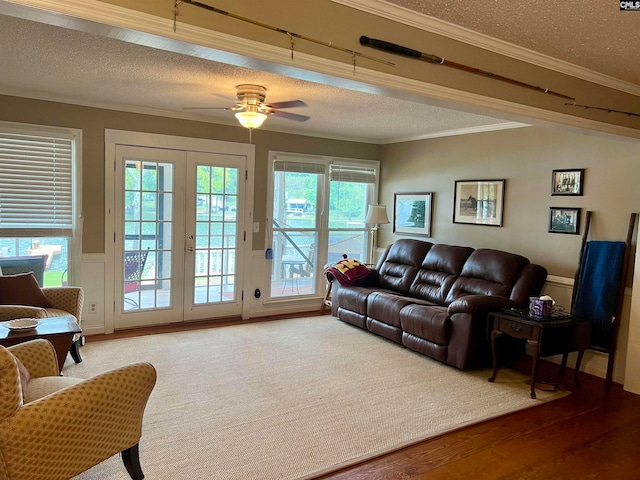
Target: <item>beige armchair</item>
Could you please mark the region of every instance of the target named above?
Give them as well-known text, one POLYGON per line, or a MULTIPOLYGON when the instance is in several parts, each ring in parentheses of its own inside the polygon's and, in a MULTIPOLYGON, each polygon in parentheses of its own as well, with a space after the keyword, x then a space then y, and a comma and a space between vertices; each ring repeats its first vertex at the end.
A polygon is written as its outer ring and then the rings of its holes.
MULTIPOLYGON (((40 289, 46 298, 52 305, 52 307, 43 307, 20 305, 0 305, 0 321, 4 321, 19 318, 33 318, 42 319, 72 315, 81 327, 82 320, 82 311, 84 299, 84 293, 82 287, 67 286, 62 287, 47 287, 40 289)), ((79 334, 74 337, 70 350, 72 357, 76 363, 80 363, 82 360, 80 355, 79 348, 82 344, 82 336, 79 334)))
POLYGON ((139 463, 138 444, 141 437, 143 413, 156 379, 156 370, 148 363, 131 364, 85 380, 59 376, 56 354, 51 344, 46 340, 38 339, 7 348, 0 347, 0 480, 68 480, 120 452, 126 469, 133 480, 142 480, 144 476, 139 463), (28 370, 20 372, 19 361, 28 370))

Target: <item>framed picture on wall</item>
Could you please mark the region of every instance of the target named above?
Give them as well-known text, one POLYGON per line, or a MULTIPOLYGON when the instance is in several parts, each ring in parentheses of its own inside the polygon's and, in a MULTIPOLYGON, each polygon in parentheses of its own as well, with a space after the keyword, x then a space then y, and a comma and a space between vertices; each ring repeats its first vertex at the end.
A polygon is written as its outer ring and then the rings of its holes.
POLYGON ((579 234, 580 230, 580 226, 581 208, 550 207, 549 216, 549 227, 548 231, 551 233, 579 234))
POLYGON ((454 198, 454 207, 453 222, 457 223, 496 226, 502 226, 503 222, 504 193, 505 189, 505 179, 499 180, 471 180, 455 181, 454 198))
POLYGON ((582 196, 583 194, 584 175, 585 169, 566 169, 564 170, 553 170, 552 175, 552 195, 561 195, 582 196))
POLYGON ((394 194, 394 211, 393 232, 401 234, 419 235, 431 237, 431 224, 433 192, 425 192, 423 193, 398 193, 394 194))

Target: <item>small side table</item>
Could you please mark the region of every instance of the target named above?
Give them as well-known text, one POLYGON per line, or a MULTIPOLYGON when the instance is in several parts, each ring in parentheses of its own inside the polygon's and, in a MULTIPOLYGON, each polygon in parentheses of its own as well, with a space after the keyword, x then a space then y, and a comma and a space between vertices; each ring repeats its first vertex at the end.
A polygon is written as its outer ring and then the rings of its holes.
MULTIPOLYGON (((56 352, 59 368, 61 373, 67 355, 73 343, 73 336, 82 332, 74 317, 69 316, 41 319, 38 325, 35 329, 22 331, 11 331, 4 326, 0 326, 0 345, 7 347, 38 338, 43 338, 51 342, 56 352)), ((78 355, 78 360, 74 357, 77 364, 82 360, 78 355)))
POLYGON ((568 353, 577 351, 578 355, 574 373, 574 381, 579 387, 578 375, 584 352, 591 345, 591 322, 568 315, 547 318, 530 316, 526 311, 516 311, 506 310, 490 313, 488 318, 493 318, 493 330, 491 334, 491 342, 493 361, 493 374, 489 379, 490 383, 495 380, 498 368, 496 350, 496 339, 503 334, 516 338, 525 339, 534 349, 531 378, 531 398, 536 398, 535 385, 540 357, 563 354, 560 372, 563 373, 566 367, 568 353))

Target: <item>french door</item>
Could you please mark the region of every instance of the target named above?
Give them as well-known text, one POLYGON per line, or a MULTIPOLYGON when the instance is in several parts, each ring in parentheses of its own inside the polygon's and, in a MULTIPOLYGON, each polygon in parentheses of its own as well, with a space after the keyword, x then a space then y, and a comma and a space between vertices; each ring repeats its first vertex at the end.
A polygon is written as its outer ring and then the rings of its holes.
POLYGON ((115 254, 114 325, 116 329, 218 317, 240 315, 242 307, 241 297, 244 226, 241 214, 244 210, 246 157, 234 155, 120 145, 115 147, 115 254))

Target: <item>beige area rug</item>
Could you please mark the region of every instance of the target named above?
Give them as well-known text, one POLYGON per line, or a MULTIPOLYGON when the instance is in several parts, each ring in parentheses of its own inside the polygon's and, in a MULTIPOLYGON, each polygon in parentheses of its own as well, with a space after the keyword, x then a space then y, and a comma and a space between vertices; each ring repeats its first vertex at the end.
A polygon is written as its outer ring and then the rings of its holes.
MULTIPOLYGON (((569 392, 538 392, 538 400, 530 399, 525 375, 501 368, 494 384, 487 381, 491 371, 462 372, 328 316, 318 316, 89 343, 82 349, 83 363, 76 365, 68 361, 64 369, 65 375, 83 378, 136 361, 150 361, 158 370, 158 381, 147 406, 140 449, 141 463, 147 479, 236 479, 249 480, 310 478, 445 432, 562 397, 569 392)), ((118 455, 75 478, 85 480, 129 479, 118 455)))

